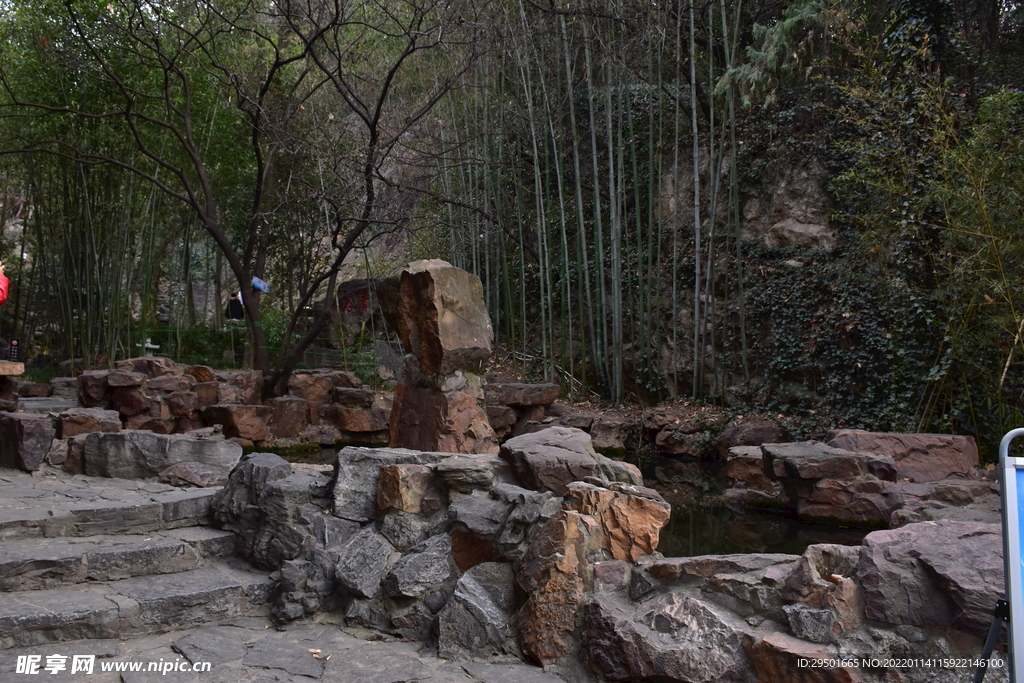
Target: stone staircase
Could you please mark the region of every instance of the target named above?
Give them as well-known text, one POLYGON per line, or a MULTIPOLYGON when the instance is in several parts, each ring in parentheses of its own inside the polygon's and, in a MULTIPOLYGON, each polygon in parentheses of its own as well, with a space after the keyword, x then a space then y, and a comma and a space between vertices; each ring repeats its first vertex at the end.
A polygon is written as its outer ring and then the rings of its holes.
POLYGON ((235 534, 205 526, 214 489, 181 489, 151 482, 74 476, 35 476, 0 468, 0 649, 79 639, 122 638, 177 629, 230 618, 265 614, 272 586, 266 572, 259 572, 235 557, 235 534))

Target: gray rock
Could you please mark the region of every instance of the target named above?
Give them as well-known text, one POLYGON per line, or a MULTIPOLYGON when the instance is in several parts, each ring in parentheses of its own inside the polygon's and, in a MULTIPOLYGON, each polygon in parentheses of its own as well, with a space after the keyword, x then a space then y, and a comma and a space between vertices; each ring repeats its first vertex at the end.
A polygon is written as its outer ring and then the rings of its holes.
POLYGON ((802 442, 798 443, 766 444, 761 446, 764 457, 764 464, 766 472, 778 479, 850 479, 867 475, 886 481, 896 481, 896 471, 893 459, 888 456, 869 453, 862 453, 835 448, 816 442, 802 442))
POLYGON ((315 679, 320 678, 323 672, 324 662, 316 657, 300 644, 289 643, 271 639, 264 639, 258 643, 246 653, 243 662, 247 666, 251 666, 282 670, 294 675, 300 675, 315 679))
POLYGON ((459 579, 451 599, 439 615, 438 649, 442 657, 453 659, 480 658, 509 651, 511 646, 509 642, 513 622, 514 596, 513 589, 514 573, 510 565, 505 563, 484 563, 470 569, 459 579))
POLYGON ((429 681, 431 672, 415 655, 398 652, 384 644, 372 643, 346 651, 344 657, 335 657, 327 663, 322 679, 323 683, 411 683, 415 681, 429 681))
POLYGON ((540 668, 523 664, 502 664, 468 663, 463 665, 463 669, 469 674, 483 683, 561 683, 564 679, 553 674, 546 673, 540 668))
POLYGON ((180 434, 166 435, 145 431, 130 430, 114 433, 91 432, 85 439, 84 464, 85 473, 91 476, 122 478, 138 478, 155 477, 172 465, 184 462, 198 462, 219 467, 229 471, 238 463, 242 453, 242 448, 233 442, 217 439, 202 439, 180 434))
POLYGON ((291 465, 281 457, 271 453, 253 453, 245 456, 231 474, 228 482, 216 497, 213 504, 213 516, 222 527, 241 533, 258 519, 258 511, 255 507, 267 482, 282 479, 291 474, 291 465))
POLYGON ((441 457, 437 454, 430 454, 404 449, 347 447, 338 452, 337 461, 337 478, 333 490, 334 504, 333 514, 339 517, 359 522, 365 522, 376 518, 378 512, 376 502, 379 474, 381 466, 399 464, 425 464, 435 462, 441 457))
POLYGON ((336 580, 353 594, 363 598, 371 598, 376 594, 393 551, 392 547, 384 537, 377 533, 372 525, 363 529, 339 549, 340 558, 336 568, 336 580))
POLYGON ((482 492, 476 492, 472 494, 462 495, 449 506, 449 511, 453 522, 458 522, 479 536, 491 539, 496 539, 502 531, 505 522, 514 507, 513 503, 494 496, 487 495, 482 492))
POLYGON ((836 613, 832 610, 813 607, 802 603, 787 605, 782 608, 788 619, 790 629, 794 636, 817 643, 826 643, 832 640, 831 632, 836 619, 836 613))
POLYGON ((549 519, 561 509, 561 499, 550 492, 536 492, 507 484, 496 485, 489 494, 496 499, 512 503, 514 507, 505 519, 503 530, 497 540, 498 546, 505 558, 515 562, 521 558, 537 530, 549 519))
POLYGON ((552 491, 558 495, 564 495, 567 484, 591 476, 600 475, 600 469, 591 438, 586 432, 568 427, 551 427, 534 433, 521 435, 508 440, 501 446, 500 456, 511 463, 518 479, 527 488, 543 491, 552 491))
POLYGON ((614 594, 599 594, 584 609, 584 621, 586 649, 589 659, 603 675, 612 680, 642 680, 656 677, 660 680, 713 682, 720 683, 744 679, 751 666, 744 645, 752 636, 752 628, 727 610, 680 592, 669 592, 634 607, 614 594))
POLYGON ((244 630, 229 626, 218 626, 197 629, 174 643, 173 649, 191 662, 210 662, 213 666, 240 659, 245 656, 248 649, 246 639, 249 635, 244 630))
POLYGON ((874 532, 865 537, 861 548, 857 574, 864 591, 866 617, 894 625, 950 626, 982 637, 986 634, 996 600, 1003 598, 1003 569, 1001 531, 999 526, 978 523, 942 521, 911 524, 896 530, 874 532))
POLYGON ((412 598, 420 597, 430 590, 444 583, 453 573, 451 554, 451 537, 447 534, 440 534, 429 539, 420 544, 409 549, 395 564, 384 580, 383 585, 384 594, 390 597, 402 596, 412 598))
POLYGON ((422 514, 407 513, 396 509, 389 509, 385 514, 381 526, 381 534, 388 539, 395 548, 403 551, 442 531, 448 527, 449 517, 448 509, 444 508, 428 515, 422 514))

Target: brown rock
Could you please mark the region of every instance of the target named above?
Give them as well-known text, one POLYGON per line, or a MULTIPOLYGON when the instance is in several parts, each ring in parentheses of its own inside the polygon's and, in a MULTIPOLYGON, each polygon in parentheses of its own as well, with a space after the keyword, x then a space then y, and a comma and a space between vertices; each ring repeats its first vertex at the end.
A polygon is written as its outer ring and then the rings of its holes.
POLYGON ((785 580, 783 596, 786 600, 804 602, 811 605, 821 605, 823 596, 834 589, 835 585, 831 578, 855 576, 859 557, 859 548, 834 544, 813 544, 807 548, 785 580))
POLYGON ((399 333, 406 352, 414 354, 423 373, 449 375, 460 369, 481 371, 490 357, 493 332, 490 319, 486 309, 480 278, 440 260, 410 262, 408 269, 402 272, 399 285, 398 322, 399 333))
POLYGON ((485 411, 489 422, 492 428, 497 432, 510 428, 515 424, 518 418, 516 411, 510 407, 505 405, 487 405, 485 411))
POLYGON ((338 370, 319 370, 314 373, 318 376, 326 378, 331 381, 332 387, 338 387, 358 389, 364 387, 362 382, 354 373, 338 370))
POLYGON ((249 405, 255 405, 261 403, 264 386, 264 378, 261 371, 251 371, 247 372, 227 372, 217 373, 220 384, 218 392, 218 402, 223 403, 235 403, 249 405))
POLYGON ((684 433, 670 426, 661 430, 655 437, 655 445, 664 453, 675 455, 683 455, 702 459, 710 457, 715 453, 713 440, 709 433, 703 432, 684 433))
POLYGON ((579 430, 565 427, 552 427, 535 433, 522 435, 508 440, 502 446, 500 451, 501 457, 511 463, 517 477, 526 488, 541 491, 551 491, 558 495, 565 495, 569 483, 591 476, 600 476, 600 466, 589 435, 579 430))
POLYGON ((84 372, 78 377, 79 383, 79 402, 86 407, 106 407, 110 397, 110 389, 107 383, 107 376, 110 370, 94 370, 84 372))
POLYGON ((137 430, 150 431, 159 434, 173 434, 177 427, 177 420, 167 417, 154 417, 147 414, 133 416, 128 418, 125 425, 125 430, 137 430))
POLYGON ((107 385, 113 388, 128 387, 139 387, 143 386, 147 378, 146 374, 139 372, 129 372, 118 370, 113 370, 108 373, 107 378, 107 385))
POLYGON ((825 646, 798 639, 782 632, 777 632, 769 635, 753 645, 752 652, 753 663, 760 680, 775 683, 860 683, 867 680, 858 669, 824 665, 810 667, 806 665, 806 660, 817 660, 823 663, 836 661, 835 652, 825 646))
POLYGON ((729 485, 758 490, 770 493, 773 489, 773 483, 764 472, 763 459, 761 449, 755 446, 735 446, 729 450, 725 467, 719 472, 719 478, 729 485))
POLYGON ((382 510, 392 508, 409 513, 431 513, 440 509, 444 502, 444 493, 436 482, 432 469, 426 465, 408 464, 396 464, 380 467, 379 474, 377 496, 378 507, 382 510))
MULTIPOLYGON (((738 446, 758 446, 768 443, 779 443, 785 441, 785 431, 775 422, 769 418, 757 415, 752 415, 738 418, 728 423, 723 431, 715 441, 715 447, 721 457, 727 458, 731 448, 738 446)), ((856 448, 850 448, 847 450, 863 450, 856 448)))
POLYGON ((517 575, 517 582, 529 596, 518 615, 519 640, 523 653, 542 666, 547 666, 573 654, 578 646, 575 634, 577 613, 583 602, 590 574, 587 559, 588 553, 602 546, 599 528, 594 519, 573 511, 562 510, 555 514, 541 529, 523 556, 517 575))
POLYGON ((78 398, 80 387, 80 383, 78 379, 74 377, 58 377, 50 380, 49 384, 50 388, 49 395, 56 398, 78 398))
POLYGON ((487 403, 492 404, 497 404, 509 406, 547 406, 554 403, 558 398, 560 391, 559 385, 548 383, 539 384, 519 383, 489 383, 485 388, 487 395, 487 403))
POLYGON ((501 557, 492 540, 482 538, 471 532, 460 528, 456 528, 451 531, 452 543, 452 556, 461 572, 465 572, 476 565, 497 560, 501 557))
POLYGON ((109 432, 116 432, 121 430, 121 421, 117 411, 94 408, 76 408, 60 413, 56 419, 56 428, 57 438, 66 439, 77 435, 96 431, 109 432))
POLYGON ((850 525, 873 526, 887 526, 894 511, 903 505, 903 498, 893 490, 893 484, 869 476, 843 480, 822 479, 814 482, 809 492, 802 493, 797 501, 796 509, 800 518, 813 519, 850 525))
POLYGON ((197 394, 194 391, 183 390, 170 393, 166 398, 166 404, 172 417, 179 418, 189 418, 195 411, 199 410, 199 403, 197 394))
POLYGON ((365 407, 370 407, 374 404, 375 395, 374 390, 362 388, 334 387, 331 392, 332 402, 344 405, 353 405, 365 407))
POLYGON ((129 417, 144 414, 148 415, 151 408, 152 401, 144 392, 141 386, 128 386, 115 388, 111 394, 110 402, 114 409, 119 413, 129 417))
POLYGON ((764 457, 765 472, 778 479, 846 479, 868 475, 887 481, 896 481, 896 473, 892 458, 888 456, 844 450, 832 447, 816 442, 800 442, 800 443, 766 444, 761 446, 764 457))
POLYGON ((303 398, 296 396, 283 396, 269 399, 266 403, 272 410, 269 422, 275 436, 279 438, 291 438, 299 435, 308 424, 308 402, 303 398))
POLYGON ((572 482, 567 487, 565 508, 596 518, 600 527, 603 545, 615 559, 636 561, 639 557, 653 553, 657 548, 661 529, 667 524, 671 511, 670 505, 656 492, 651 489, 619 483, 609 483, 607 488, 584 482, 572 482))
POLYGON ((70 474, 82 474, 84 471, 84 465, 83 458, 85 447, 85 441, 88 435, 82 434, 67 440, 68 448, 67 456, 63 463, 63 467, 64 471, 70 474))
POLYGON ((595 419, 595 415, 583 414, 570 414, 560 417, 558 421, 561 426, 569 427, 579 429, 583 431, 589 431, 595 419))
POLYGON ((335 386, 331 377, 311 374, 292 374, 288 380, 288 394, 306 399, 308 406, 308 420, 310 424, 320 424, 320 407, 329 402, 331 392, 335 386))
POLYGON ((183 375, 166 375, 149 379, 146 385, 148 389, 168 392, 181 391, 191 391, 196 381, 191 375, 183 375))
POLYGON ((185 373, 192 376, 197 383, 216 382, 216 376, 214 372, 210 367, 202 365, 193 365, 185 367, 185 373))
POLYGON ((341 431, 357 433, 370 432, 376 432, 388 429, 389 423, 387 414, 383 409, 376 407, 369 408, 331 404, 320 405, 319 414, 321 421, 336 428, 341 431))
POLYGON ((47 383, 38 383, 34 382, 18 381, 17 386, 17 392, 20 397, 47 397, 51 386, 47 383))
POLYGON ((195 486, 200 487, 223 486, 228 482, 228 471, 223 468, 199 462, 183 462, 172 465, 161 472, 158 477, 159 481, 175 486, 195 486))
POLYGON ((461 453, 492 453, 498 450, 497 439, 470 386, 455 391, 445 392, 433 387, 420 387, 400 384, 395 388, 394 401, 389 428, 389 444, 393 447, 400 447, 423 451, 461 453))
POLYGON ((978 466, 979 458, 977 446, 973 437, 939 434, 876 433, 859 430, 832 430, 827 435, 829 445, 836 448, 880 454, 893 457, 898 478, 909 478, 919 482, 934 481, 956 477, 973 478, 974 468, 978 466))
POLYGON ((44 415, 24 413, 0 413, 0 466, 32 472, 38 469, 49 451, 55 432, 51 419, 44 415))
POLYGON ((193 390, 197 396, 197 409, 201 410, 206 407, 217 403, 219 398, 219 383, 214 381, 212 382, 204 382, 198 383, 193 386, 193 390))
POLYGON ((269 437, 267 426, 272 410, 270 407, 261 405, 238 405, 216 404, 203 409, 202 414, 204 422, 209 425, 216 424, 223 425, 225 435, 229 437, 238 437, 252 441, 264 441, 269 437))
POLYGON ((631 421, 607 418, 598 418, 593 421, 590 433, 595 450, 608 451, 625 451, 635 426, 631 421))

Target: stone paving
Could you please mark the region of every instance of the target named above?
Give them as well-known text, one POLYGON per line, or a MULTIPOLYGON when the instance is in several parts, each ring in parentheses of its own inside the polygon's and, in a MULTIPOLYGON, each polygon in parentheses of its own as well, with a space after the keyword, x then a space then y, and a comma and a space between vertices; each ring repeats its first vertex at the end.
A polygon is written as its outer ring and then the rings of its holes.
POLYGON ((453 662, 440 659, 423 643, 366 639, 381 637, 377 633, 344 630, 328 615, 319 623, 301 622, 279 632, 268 619, 242 618, 180 631, 125 640, 88 640, 64 642, 0 651, 0 679, 6 683, 22 680, 77 681, 84 683, 157 683, 199 682, 208 683, 366 683, 563 683, 561 678, 512 659, 484 662, 453 662), (73 655, 95 655, 92 674, 71 673, 73 655), (19 657, 24 667, 31 656, 38 656, 38 678, 18 673, 19 657), (53 674, 46 667, 48 662, 62 662, 66 668, 53 674), (182 671, 183 666, 202 668, 209 662, 209 671, 182 671), (114 671, 118 667, 126 669, 136 666, 141 670, 114 671))
POLYGON ((454 662, 440 659, 428 644, 401 641, 372 631, 342 627, 338 615, 320 614, 317 619, 294 622, 281 631, 264 616, 233 617, 214 624, 186 625, 204 620, 195 610, 205 610, 210 619, 218 619, 213 598, 185 600, 185 612, 170 610, 165 603, 172 592, 205 597, 206 581, 216 588, 233 572, 266 584, 267 574, 229 567, 223 560, 223 532, 203 527, 214 489, 183 489, 148 481, 72 476, 45 466, 34 475, 0 468, 0 574, 7 575, 7 591, 0 587, 0 631, 9 626, 4 646, 23 643, 0 651, 0 682, 39 680, 79 680, 85 683, 143 683, 193 681, 220 683, 405 683, 558 683, 564 679, 510 657, 482 662, 454 662), (72 670, 75 655, 92 656, 92 674, 72 670), (66 619, 65 611, 78 620, 49 630, 46 622, 66 619), (166 633, 126 637, 135 628, 166 633), (207 672, 184 671, 201 662, 210 664, 207 672), (181 563, 199 559, 199 570, 181 563))

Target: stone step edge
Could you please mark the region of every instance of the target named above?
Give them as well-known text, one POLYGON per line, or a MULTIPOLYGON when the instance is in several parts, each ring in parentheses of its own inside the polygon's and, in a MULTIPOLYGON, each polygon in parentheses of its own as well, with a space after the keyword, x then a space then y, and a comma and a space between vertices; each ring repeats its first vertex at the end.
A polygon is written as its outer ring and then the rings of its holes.
POLYGON ((221 489, 212 487, 183 490, 154 496, 155 500, 150 502, 97 505, 82 504, 80 508, 55 513, 43 508, 17 511, 0 509, 0 541, 42 537, 85 536, 122 532, 143 533, 166 529, 205 525, 208 520, 212 499, 221 489))
POLYGON ((0 594, 0 650, 62 641, 116 638, 153 634, 242 616, 266 616, 274 584, 266 573, 224 564, 179 573, 130 578, 107 583, 85 584, 46 590, 0 594))
POLYGON ((112 581, 131 577, 181 572, 201 568, 210 559, 231 557, 236 550, 237 536, 232 532, 206 527, 189 527, 176 530, 160 530, 149 534, 103 535, 84 537, 58 537, 50 539, 19 539, 0 542, 0 591, 13 592, 48 589, 90 581, 112 581))

